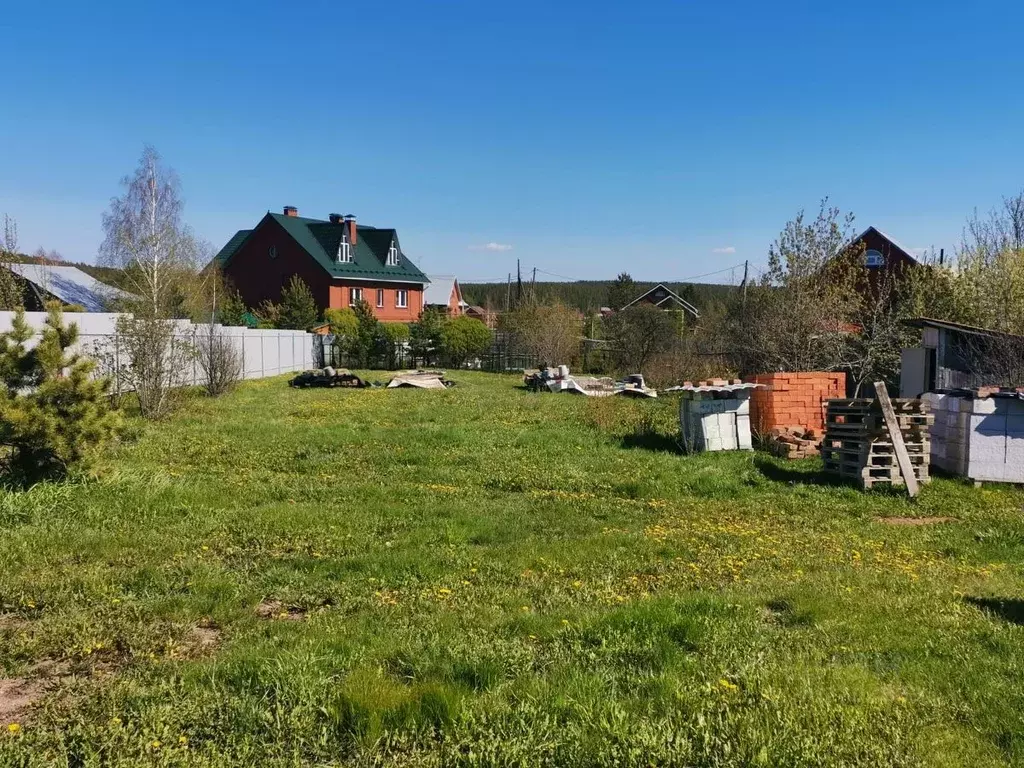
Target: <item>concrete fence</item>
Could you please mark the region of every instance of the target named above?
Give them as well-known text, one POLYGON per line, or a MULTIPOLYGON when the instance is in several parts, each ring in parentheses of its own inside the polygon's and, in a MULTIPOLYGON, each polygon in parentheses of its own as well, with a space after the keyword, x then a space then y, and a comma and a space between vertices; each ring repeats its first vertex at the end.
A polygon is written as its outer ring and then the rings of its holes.
MULTIPOLYGON (((304 370, 315 366, 314 345, 320 337, 306 332, 293 330, 255 329, 214 325, 213 330, 219 336, 229 340, 240 353, 243 379, 256 379, 304 370)), ((120 315, 116 313, 64 313, 65 323, 78 325, 79 337, 75 351, 96 359, 107 372, 130 365, 131 361, 124 351, 126 346, 119 337, 116 326, 120 315)), ((204 382, 203 370, 195 355, 178 357, 180 367, 175 378, 181 386, 198 385, 204 382)), ((197 338, 210 333, 210 325, 176 320, 175 339, 193 344, 197 338)), ((38 334, 44 326, 47 314, 43 312, 26 312, 26 321, 38 334)), ((10 330, 14 312, 0 310, 0 332, 10 330)), ((121 388, 119 377, 115 376, 114 390, 121 388)))

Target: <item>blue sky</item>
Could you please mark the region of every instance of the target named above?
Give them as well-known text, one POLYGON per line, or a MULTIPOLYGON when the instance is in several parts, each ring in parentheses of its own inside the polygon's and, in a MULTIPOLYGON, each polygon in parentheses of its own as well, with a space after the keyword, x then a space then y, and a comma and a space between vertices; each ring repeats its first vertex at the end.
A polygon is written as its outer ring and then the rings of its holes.
POLYGON ((761 266, 771 239, 800 208, 814 209, 822 195, 913 248, 955 246, 966 215, 1024 187, 1022 4, 942 2, 781 3, 607 2, 278 2, 269 3, 34 3, 0 17, 0 65, 7 74, 0 134, 0 208, 19 220, 22 249, 56 248, 67 258, 92 261, 102 237, 101 214, 147 142, 155 145, 183 179, 187 222, 216 246, 269 210, 296 204, 304 216, 354 212, 363 223, 398 227, 405 251, 430 273, 455 273, 465 280, 502 277, 521 262, 555 274, 598 280, 628 269, 637 279, 680 279, 749 261, 761 266))

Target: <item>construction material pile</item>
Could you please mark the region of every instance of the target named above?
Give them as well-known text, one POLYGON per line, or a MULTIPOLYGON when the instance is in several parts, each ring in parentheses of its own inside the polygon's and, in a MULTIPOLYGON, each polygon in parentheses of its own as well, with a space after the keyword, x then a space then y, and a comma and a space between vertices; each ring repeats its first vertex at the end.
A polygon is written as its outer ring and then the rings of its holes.
POLYGON ((807 429, 800 427, 773 427, 763 438, 765 446, 769 452, 778 457, 789 459, 799 459, 819 456, 819 445, 823 435, 822 431, 814 428, 807 429))
POLYGON ((633 374, 620 381, 616 381, 609 377, 602 377, 571 375, 566 365, 556 367, 547 367, 542 369, 524 371, 524 384, 529 390, 537 392, 558 392, 596 397, 600 397, 616 395, 653 398, 657 397, 657 391, 646 386, 642 374, 633 374))
MULTIPOLYGON (((821 454, 826 471, 854 481, 865 490, 880 484, 904 485, 905 481, 899 466, 898 452, 900 447, 891 435, 879 399, 834 399, 827 402, 825 435, 821 445, 821 454)), ((929 481, 930 446, 929 430, 935 419, 924 400, 917 399, 892 399, 891 404, 894 418, 914 476, 919 484, 929 481)))
POLYGON ((977 482, 999 482, 1024 483, 1024 391, 994 387, 948 390, 923 395, 934 413, 934 423, 931 429, 933 463, 944 470, 977 482))
POLYGON ((455 382, 445 379, 445 371, 438 371, 417 370, 398 373, 387 385, 387 388, 445 389, 454 386, 455 382))
POLYGON ((336 369, 329 366, 322 369, 316 369, 304 371, 298 374, 289 382, 290 386, 299 388, 320 387, 338 387, 361 388, 371 386, 347 369, 336 369))
POLYGON ((745 384, 737 380, 731 384, 724 380, 718 379, 711 382, 701 382, 695 386, 690 382, 671 390, 680 394, 680 424, 682 444, 689 451, 752 450, 752 443, 750 425, 750 397, 757 384, 745 384))

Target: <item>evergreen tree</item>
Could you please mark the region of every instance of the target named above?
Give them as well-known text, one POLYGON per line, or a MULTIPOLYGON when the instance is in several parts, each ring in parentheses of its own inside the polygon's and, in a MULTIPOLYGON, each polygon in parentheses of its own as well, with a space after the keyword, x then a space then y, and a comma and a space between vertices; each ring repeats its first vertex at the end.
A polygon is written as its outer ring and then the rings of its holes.
POLYGON ((637 297, 636 285, 629 273, 622 272, 618 275, 615 281, 608 290, 608 306, 614 310, 620 310, 627 304, 637 297))
POLYGON ((308 330, 317 323, 319 313, 312 293, 305 281, 297 275, 293 275, 282 293, 280 305, 280 315, 277 327, 284 329, 291 329, 308 330))
POLYGON ((237 290, 229 290, 221 300, 217 309, 217 318, 219 323, 225 326, 242 326, 246 325, 246 320, 247 308, 245 304, 237 290))
POLYGON ((92 378, 95 362, 68 352, 78 338, 77 325, 64 325, 61 308, 52 304, 40 342, 30 350, 26 345, 33 335, 22 309, 13 318, 11 331, 0 334, 0 441, 8 450, 8 468, 12 477, 19 482, 30 482, 47 477, 62 476, 74 467, 85 465, 92 452, 110 438, 118 428, 119 416, 109 406, 109 381, 104 378, 92 378))

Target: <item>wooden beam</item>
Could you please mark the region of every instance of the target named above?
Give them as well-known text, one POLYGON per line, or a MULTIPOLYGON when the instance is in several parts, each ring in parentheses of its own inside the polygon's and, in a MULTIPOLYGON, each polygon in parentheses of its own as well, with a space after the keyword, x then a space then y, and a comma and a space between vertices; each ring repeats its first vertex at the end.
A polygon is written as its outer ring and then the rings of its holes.
POLYGON ((884 382, 879 381, 874 383, 875 390, 882 410, 883 417, 890 434, 890 440, 895 451, 899 468, 904 480, 911 499, 919 494, 919 488, 912 464, 909 457, 897 419, 884 382))

